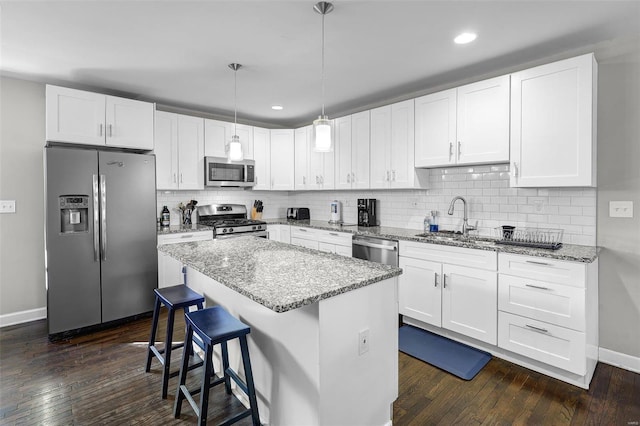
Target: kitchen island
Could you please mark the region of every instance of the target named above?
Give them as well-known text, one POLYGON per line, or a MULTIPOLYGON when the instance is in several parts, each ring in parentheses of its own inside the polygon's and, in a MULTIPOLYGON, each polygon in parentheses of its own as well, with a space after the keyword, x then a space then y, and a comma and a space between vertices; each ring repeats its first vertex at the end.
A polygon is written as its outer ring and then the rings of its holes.
MULTIPOLYGON (((367 262, 253 237, 226 239, 160 246, 159 250, 187 265, 187 285, 205 296, 207 305, 221 305, 251 328, 249 344, 260 413, 262 423, 278 425, 382 425, 391 423, 393 402, 398 394, 397 320, 398 316, 397 277, 402 272, 398 268, 367 262)), ((238 348, 230 344, 230 361, 233 368, 241 369, 238 348)), ((214 360, 217 372, 220 363, 214 360)))

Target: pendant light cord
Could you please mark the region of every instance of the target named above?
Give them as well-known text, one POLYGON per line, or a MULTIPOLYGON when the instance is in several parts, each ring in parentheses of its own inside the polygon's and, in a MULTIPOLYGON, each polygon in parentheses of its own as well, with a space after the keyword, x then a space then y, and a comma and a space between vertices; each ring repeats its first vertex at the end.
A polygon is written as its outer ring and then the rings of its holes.
POLYGON ((322 44, 321 53, 322 55, 321 64, 322 98, 322 110, 321 114, 324 118, 325 112, 325 78, 324 74, 325 62, 325 24, 324 26, 325 12, 322 15, 322 44))
POLYGON ((234 72, 234 135, 237 135, 237 69, 235 69, 234 72))

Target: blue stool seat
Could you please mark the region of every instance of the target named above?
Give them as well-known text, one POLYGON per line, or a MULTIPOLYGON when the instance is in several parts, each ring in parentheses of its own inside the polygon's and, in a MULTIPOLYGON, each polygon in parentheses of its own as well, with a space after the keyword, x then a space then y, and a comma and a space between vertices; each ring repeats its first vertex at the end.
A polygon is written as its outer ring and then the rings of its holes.
POLYGON ((189 342, 197 336, 202 342, 205 350, 203 375, 201 385, 199 389, 190 390, 185 386, 187 373, 190 368, 188 364, 188 344, 184 347, 174 411, 174 417, 179 419, 183 400, 187 399, 198 417, 198 424, 206 425, 208 407, 209 389, 224 382, 227 395, 231 393, 231 378, 243 390, 249 399, 250 407, 238 414, 231 417, 222 423, 226 425, 234 423, 251 414, 253 425, 260 425, 256 394, 254 385, 246 336, 250 333, 250 327, 246 325, 231 315, 223 308, 217 306, 197 311, 186 313, 185 318, 187 329, 185 342, 189 342), (227 342, 235 338, 239 339, 245 377, 245 382, 229 366, 227 342), (215 378, 212 359, 213 353, 213 347, 216 343, 221 345, 223 378, 215 378), (196 404, 193 395, 200 393, 200 405, 196 404))
MULTIPOLYGON (((157 358, 163 366, 162 391, 162 397, 164 400, 167 396, 169 378, 177 375, 179 371, 170 372, 171 351, 184 346, 181 344, 172 345, 175 314, 176 309, 183 309, 186 314, 191 306, 195 306, 199 309, 203 309, 204 297, 189 288, 185 285, 176 285, 176 286, 154 289, 155 296, 155 304, 151 332, 148 346, 146 366, 145 372, 149 372, 153 356, 157 358), (168 308, 168 316, 165 345, 163 349, 158 349, 155 344, 158 321, 160 313, 160 309, 163 304, 168 308)), ((192 365, 192 369, 198 367, 198 365, 192 365)))

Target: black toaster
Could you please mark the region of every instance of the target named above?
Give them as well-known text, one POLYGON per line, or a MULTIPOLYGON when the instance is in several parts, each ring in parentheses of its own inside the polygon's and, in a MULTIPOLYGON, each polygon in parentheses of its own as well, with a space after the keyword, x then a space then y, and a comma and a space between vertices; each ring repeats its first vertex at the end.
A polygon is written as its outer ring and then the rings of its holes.
POLYGON ((310 213, 309 208, 288 208, 287 211, 287 219, 290 220, 309 220, 310 218, 310 213))

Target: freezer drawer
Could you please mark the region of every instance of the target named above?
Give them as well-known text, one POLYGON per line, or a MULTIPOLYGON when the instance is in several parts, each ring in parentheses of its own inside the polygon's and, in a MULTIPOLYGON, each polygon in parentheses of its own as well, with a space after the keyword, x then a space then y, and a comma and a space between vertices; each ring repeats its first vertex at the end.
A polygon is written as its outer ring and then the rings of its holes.
POLYGON ((535 320, 499 311, 498 320, 498 346, 508 350, 534 359, 579 375, 586 375, 586 338, 584 333, 535 320))

